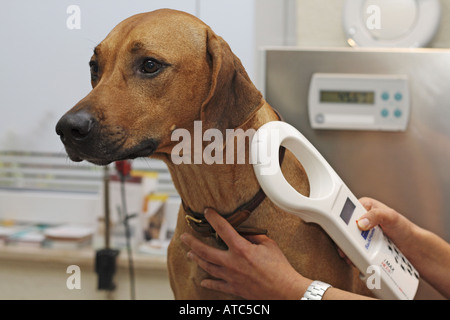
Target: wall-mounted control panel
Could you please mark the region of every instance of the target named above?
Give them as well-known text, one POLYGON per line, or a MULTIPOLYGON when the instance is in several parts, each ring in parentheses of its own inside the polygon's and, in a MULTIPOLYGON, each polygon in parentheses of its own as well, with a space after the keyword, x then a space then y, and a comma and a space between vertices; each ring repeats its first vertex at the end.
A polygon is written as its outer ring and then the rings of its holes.
POLYGON ((352 74, 316 73, 312 76, 309 90, 308 103, 309 118, 312 129, 367 130, 405 131, 408 125, 411 106, 407 75, 352 74))

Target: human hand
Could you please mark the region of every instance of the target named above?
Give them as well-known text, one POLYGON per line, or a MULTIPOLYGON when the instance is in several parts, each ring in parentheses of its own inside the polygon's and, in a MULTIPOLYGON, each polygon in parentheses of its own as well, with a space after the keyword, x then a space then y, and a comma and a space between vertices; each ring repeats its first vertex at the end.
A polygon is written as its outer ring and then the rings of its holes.
MULTIPOLYGON (((379 225, 383 230, 384 233, 400 248, 404 242, 406 243, 405 239, 409 238, 411 223, 398 212, 377 200, 365 197, 358 199, 368 212, 364 214, 356 221, 358 227, 362 230, 369 230, 379 225)), ((344 252, 338 247, 337 249, 339 254, 348 264, 353 265, 344 252)))
POLYGON ((395 210, 382 203, 381 202, 371 198, 364 197, 364 198, 359 199, 360 203, 364 206, 368 213, 363 214, 357 221, 358 227, 362 230, 368 230, 373 228, 378 225, 381 227, 385 235, 391 239, 400 249, 407 247, 411 236, 413 234, 412 229, 414 228, 414 224, 395 210))
POLYGON ((361 216, 357 223, 362 230, 368 230, 379 224, 385 235, 389 237, 402 252, 405 256, 414 266, 421 276, 425 280, 446 297, 450 299, 450 277, 448 277, 448 271, 450 267, 450 244, 435 234, 416 225, 401 214, 378 201, 370 198, 363 198, 359 200, 368 212, 361 216))
POLYGON ((290 264, 276 243, 265 235, 259 235, 243 237, 222 217, 212 209, 208 209, 204 212, 206 218, 221 238, 228 245, 228 250, 222 250, 207 245, 191 235, 186 233, 181 236, 181 240, 192 249, 188 253, 188 258, 194 261, 205 271, 216 279, 203 279, 200 286, 210 289, 239 296, 248 299, 300 299, 311 281, 300 275, 290 264))

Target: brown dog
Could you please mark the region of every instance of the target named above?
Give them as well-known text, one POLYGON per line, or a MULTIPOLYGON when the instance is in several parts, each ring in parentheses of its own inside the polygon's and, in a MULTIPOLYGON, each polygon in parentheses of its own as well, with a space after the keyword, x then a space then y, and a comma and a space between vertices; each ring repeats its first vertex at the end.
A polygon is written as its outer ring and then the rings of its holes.
MULTIPOLYGON (((232 52, 226 42, 195 16, 172 10, 159 10, 130 17, 115 27, 105 40, 96 47, 90 63, 93 90, 61 118, 55 128, 73 161, 85 160, 101 165, 119 160, 150 156, 164 160, 168 166, 175 185, 185 205, 195 212, 202 212, 208 206, 223 214, 231 213, 254 197, 259 188, 251 164, 174 164, 171 160, 171 150, 176 143, 170 139, 174 128, 185 128, 193 134, 195 120, 202 120, 202 129, 216 128, 224 132, 226 128, 256 129, 266 122, 279 119, 249 79, 240 61, 232 52)), ((340 258, 332 241, 317 225, 308 224, 276 207, 266 198, 242 225, 267 229, 269 236, 277 242, 290 262, 303 276, 328 282, 336 287, 368 295, 366 287, 357 277, 358 272, 340 258)), ((215 238, 199 236, 185 221, 186 212, 181 206, 176 231, 168 251, 168 265, 172 288, 176 299, 197 299, 230 298, 228 296, 201 288, 198 283, 208 275, 186 259, 187 248, 178 239, 183 232, 192 232, 212 245, 217 245, 215 238)), ((291 153, 286 152, 282 167, 285 176, 300 193, 308 194, 309 186, 304 170, 291 153)))

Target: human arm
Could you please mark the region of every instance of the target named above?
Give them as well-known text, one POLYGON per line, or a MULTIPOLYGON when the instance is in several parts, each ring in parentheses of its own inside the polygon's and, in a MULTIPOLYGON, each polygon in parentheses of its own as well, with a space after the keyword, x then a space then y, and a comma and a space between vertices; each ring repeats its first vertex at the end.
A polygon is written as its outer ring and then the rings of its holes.
POLYGON ((384 233, 391 239, 418 271, 421 277, 447 298, 450 298, 450 244, 435 234, 416 225, 395 210, 376 200, 369 198, 361 198, 360 201, 368 212, 358 219, 358 226, 363 230, 368 230, 378 225, 382 228, 384 233))

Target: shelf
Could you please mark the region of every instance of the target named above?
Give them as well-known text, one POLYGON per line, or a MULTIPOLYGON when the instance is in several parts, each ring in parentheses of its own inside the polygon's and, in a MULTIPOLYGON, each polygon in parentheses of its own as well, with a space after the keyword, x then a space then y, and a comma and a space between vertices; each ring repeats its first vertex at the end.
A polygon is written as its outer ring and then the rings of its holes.
MULTIPOLYGON (((0 248, 0 260, 7 261, 14 261, 34 263, 76 265, 94 268, 95 250, 90 248, 69 250, 27 247, 13 246, 4 246, 0 248)), ((152 271, 166 271, 167 267, 166 263, 167 259, 166 256, 149 255, 136 253, 133 253, 133 261, 135 270, 152 271)), ((126 250, 122 250, 119 255, 117 261, 117 266, 120 268, 128 268, 128 258, 126 250)))

